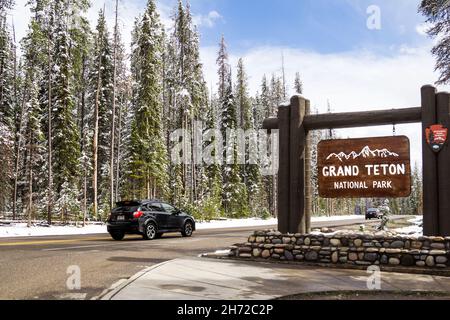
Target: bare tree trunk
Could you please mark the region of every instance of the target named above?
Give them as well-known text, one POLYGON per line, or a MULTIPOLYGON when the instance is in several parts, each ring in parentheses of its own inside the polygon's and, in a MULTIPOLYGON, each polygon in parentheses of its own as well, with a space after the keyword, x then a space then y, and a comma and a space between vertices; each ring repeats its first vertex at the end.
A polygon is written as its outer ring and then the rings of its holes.
MULTIPOLYGON (((17 145, 16 163, 15 170, 14 186, 13 203, 13 220, 17 219, 16 218, 17 208, 17 198, 18 176, 18 172, 20 153, 20 142, 21 134, 20 136, 21 127, 23 116, 23 105, 22 105, 20 117, 20 122, 18 130, 19 133, 17 145)), ((14 55, 14 103, 16 107, 18 101, 17 99, 18 95, 17 82, 17 51, 16 42, 15 25, 13 21, 12 25, 13 31, 14 55)))
POLYGON ((146 183, 146 189, 147 193, 146 195, 147 199, 151 199, 151 190, 150 177, 148 173, 147 172, 146 183))
MULTIPOLYGON (((183 189, 182 193, 183 197, 186 197, 187 185, 187 154, 186 152, 187 148, 187 144, 186 140, 187 136, 184 133, 183 139, 183 153, 182 174, 182 185, 183 189)), ((186 131, 186 117, 183 113, 182 116, 182 127, 183 133, 187 132, 186 131)), ((183 110, 180 111, 183 112, 183 110)))
POLYGON ((120 104, 119 103, 119 108, 118 113, 119 111, 118 128, 118 134, 117 151, 116 170, 116 174, 115 189, 116 200, 118 200, 119 191, 120 175, 120 162, 121 152, 122 124, 122 108, 120 104))
POLYGON ((24 117, 25 104, 27 88, 24 88, 23 99, 23 101, 21 105, 21 108, 19 120, 19 124, 17 142, 15 165, 14 179, 13 202, 13 220, 16 220, 17 214, 17 201, 18 181, 20 161, 20 157, 22 140, 22 133, 24 117))
MULTIPOLYGON (((99 103, 101 87, 101 75, 102 75, 101 71, 102 59, 101 52, 99 52, 98 73, 97 87, 96 94, 95 102, 94 121, 94 126, 93 149, 93 191, 94 195, 93 204, 93 213, 97 218, 98 212, 98 153, 99 119, 99 103)), ((98 46, 101 51, 102 43, 103 34, 98 34, 99 40, 98 46)))
POLYGON ((84 181, 84 191, 83 197, 84 195, 83 212, 83 227, 87 226, 86 225, 87 209, 87 175, 86 170, 85 168, 84 181))
MULTIPOLYGON (((6 57, 0 56, 0 75, 3 75, 4 71, 5 62, 5 58, 6 57)), ((4 86, 0 86, 0 105, 3 105, 4 95, 4 86)), ((4 22, 0 20, 0 28, 3 28, 2 23, 4 22)))
POLYGON ((98 69, 98 77, 97 90, 95 102, 94 121, 94 126, 93 149, 93 190, 94 194, 93 205, 93 213, 96 217, 98 213, 98 191, 97 187, 98 181, 98 142, 99 120, 99 98, 101 83, 101 62, 98 69))
POLYGON ((196 201, 198 200, 197 179, 197 168, 196 164, 199 159, 197 159, 197 152, 196 148, 197 136, 196 138, 197 132, 197 124, 195 121, 194 117, 191 117, 191 141, 192 167, 191 165, 192 171, 192 188, 193 200, 196 201))
POLYGON ((87 177, 88 173, 87 166, 87 160, 85 154, 86 142, 84 134, 85 120, 86 109, 85 84, 85 79, 84 77, 86 69, 86 56, 83 56, 83 91, 81 97, 80 128, 81 146, 81 150, 83 157, 83 228, 86 224, 87 210, 87 177))
POLYGON ((31 225, 33 208, 33 170, 32 166, 33 156, 33 139, 32 134, 30 129, 30 134, 29 141, 30 145, 29 162, 29 189, 28 210, 28 227, 32 226, 31 225))
POLYGON ((14 51, 13 49, 14 57, 14 77, 13 75, 14 81, 14 104, 17 105, 18 99, 17 101, 18 96, 17 69, 17 51, 16 36, 15 25, 13 20, 12 24, 13 34, 13 41, 14 51))
POLYGON ((48 43, 47 53, 48 57, 48 192, 47 215, 47 220, 49 225, 51 225, 52 221, 53 194, 53 183, 52 160, 52 77, 51 79, 52 69, 51 50, 50 46, 51 44, 51 40, 49 36, 48 43))
POLYGON ((115 24, 114 39, 114 72, 113 79, 113 99, 112 114, 111 135, 110 172, 110 206, 111 210, 113 209, 115 200, 114 191, 114 155, 115 133, 115 119, 116 105, 116 101, 117 69, 117 63, 118 29, 118 0, 116 0, 115 24))

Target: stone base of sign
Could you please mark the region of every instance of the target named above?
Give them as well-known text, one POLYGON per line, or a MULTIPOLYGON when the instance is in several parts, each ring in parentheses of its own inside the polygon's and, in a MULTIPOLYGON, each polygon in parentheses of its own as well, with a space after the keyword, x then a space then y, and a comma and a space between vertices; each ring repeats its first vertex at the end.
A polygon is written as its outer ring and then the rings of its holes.
POLYGON ((248 242, 231 246, 230 257, 245 259, 260 259, 273 261, 302 262, 337 265, 369 266, 373 265, 430 269, 445 269, 450 270, 450 237, 421 237, 417 238, 399 237, 387 237, 381 236, 337 234, 333 235, 316 235, 284 234, 274 231, 258 231, 249 237, 248 242))

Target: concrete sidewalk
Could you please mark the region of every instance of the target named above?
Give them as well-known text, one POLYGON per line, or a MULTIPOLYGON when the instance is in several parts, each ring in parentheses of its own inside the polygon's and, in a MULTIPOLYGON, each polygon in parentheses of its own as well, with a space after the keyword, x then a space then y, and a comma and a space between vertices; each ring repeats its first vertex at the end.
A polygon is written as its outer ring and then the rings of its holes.
MULTIPOLYGON (((201 258, 184 258, 170 261, 144 270, 104 296, 102 300, 251 300, 255 299, 264 300, 277 298, 295 294, 347 290, 368 290, 366 283, 368 275, 366 271, 356 270, 334 269, 282 264, 250 262, 201 258)), ((382 272, 381 279, 381 289, 399 291, 439 291, 450 292, 450 278, 438 276, 382 272)))

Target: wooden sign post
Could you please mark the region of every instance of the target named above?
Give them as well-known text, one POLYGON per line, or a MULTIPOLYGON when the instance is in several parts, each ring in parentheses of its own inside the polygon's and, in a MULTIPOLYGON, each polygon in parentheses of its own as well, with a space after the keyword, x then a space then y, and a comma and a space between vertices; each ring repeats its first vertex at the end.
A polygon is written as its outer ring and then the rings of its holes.
POLYGON ((324 198, 385 198, 408 197, 411 193, 410 143, 408 137, 403 136, 399 137, 370 138, 362 139, 330 140, 320 142, 318 148, 318 165, 319 195, 324 198))
MULTIPOLYGON (((310 177, 310 166, 305 162, 309 158, 308 132, 313 130, 336 129, 422 122, 423 168, 423 190, 424 235, 435 236, 450 236, 450 148, 447 141, 442 142, 445 130, 450 127, 450 95, 446 93, 437 93, 433 86, 424 86, 421 91, 422 103, 420 107, 400 109, 332 114, 311 115, 308 111, 310 101, 301 96, 292 97, 290 105, 279 107, 278 118, 269 118, 264 121, 264 129, 279 129, 280 142, 279 159, 280 167, 278 185, 278 215, 279 231, 285 233, 310 233, 311 199, 311 189, 305 177, 310 177), (431 131, 437 132, 431 148, 428 144, 431 131), (435 128, 440 128, 438 133, 435 128)), ((405 137, 388 137, 380 138, 324 141, 319 146, 319 161, 318 165, 320 184, 320 195, 324 197, 408 197, 411 191, 411 172, 409 156, 409 140, 405 137)))

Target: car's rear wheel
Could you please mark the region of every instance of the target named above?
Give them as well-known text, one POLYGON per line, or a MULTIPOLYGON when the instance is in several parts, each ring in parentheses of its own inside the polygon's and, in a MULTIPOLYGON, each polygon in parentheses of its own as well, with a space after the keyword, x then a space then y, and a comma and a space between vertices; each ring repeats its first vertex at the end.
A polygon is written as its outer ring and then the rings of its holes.
POLYGON ((125 233, 123 232, 117 231, 115 232, 111 232, 110 234, 111 236, 114 240, 119 241, 123 240, 123 239, 125 235, 125 233))
POLYGON ((156 225, 152 222, 151 222, 147 224, 144 230, 143 238, 146 240, 152 240, 156 239, 158 234, 156 225))
POLYGON ((185 224, 182 232, 182 236, 185 237, 191 237, 193 233, 193 226, 192 222, 188 221, 185 224))

